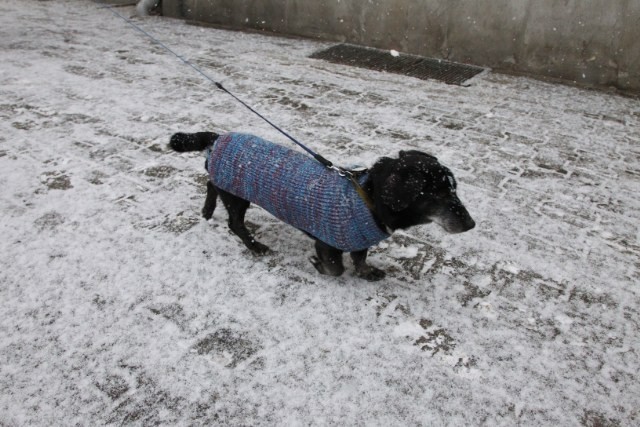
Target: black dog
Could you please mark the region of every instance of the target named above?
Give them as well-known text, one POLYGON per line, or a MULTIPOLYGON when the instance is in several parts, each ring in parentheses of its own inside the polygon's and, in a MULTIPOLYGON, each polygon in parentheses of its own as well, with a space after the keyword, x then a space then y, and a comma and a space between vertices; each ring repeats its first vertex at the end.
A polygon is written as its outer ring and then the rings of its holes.
MULTIPOLYGON (((460 233, 472 229, 476 224, 456 194, 457 183, 451 171, 439 163, 436 157, 419 151, 400 151, 398 159, 384 157, 378 160, 361 180, 360 198, 367 202, 366 214, 373 218, 370 225, 379 236, 376 241, 386 237, 395 230, 434 222, 450 233, 460 233)), ((251 168, 242 163, 218 163, 227 159, 214 158, 210 153, 207 166, 213 161, 219 162, 210 169, 210 179, 207 184, 207 196, 202 212, 205 219, 210 219, 216 206, 216 198, 220 197, 229 214, 229 227, 254 254, 265 254, 269 248, 256 241, 244 224, 245 213, 251 203, 248 199, 263 201, 260 205, 285 221, 289 212, 285 211, 280 215, 272 209, 270 203, 280 204, 280 192, 269 187, 273 178, 271 162, 251 168), (215 168, 232 169, 225 172, 238 188, 231 188, 213 175, 215 168), (254 179, 262 174, 268 177, 257 185, 242 182, 254 179), (251 171, 251 177, 245 176, 247 168, 251 171), (262 198, 255 199, 256 191, 262 198), (243 185, 251 188, 244 190, 243 185)), ((333 241, 315 230, 314 226, 327 224, 313 224, 300 228, 316 240, 316 256, 310 260, 320 273, 335 276, 341 275, 344 270, 342 255, 345 250, 351 252, 357 276, 373 281, 385 278, 384 272, 366 263, 368 247, 355 249, 339 249, 350 246, 332 245, 324 241, 333 241)), ((214 150, 238 136, 246 146, 241 147, 242 153, 257 147, 252 141, 265 143, 268 150, 278 150, 286 155, 305 157, 301 154, 248 135, 228 134, 222 137, 209 131, 191 134, 179 133, 172 135, 169 146, 177 152, 214 150)), ((309 209, 308 197, 301 202, 303 209, 309 209)), ((232 157, 228 152, 224 156, 218 152, 218 157, 232 157)), ((237 161, 239 152, 232 152, 237 161)), ((253 163, 244 159, 239 162, 253 163)), ((323 196, 327 191, 322 189, 323 196)))

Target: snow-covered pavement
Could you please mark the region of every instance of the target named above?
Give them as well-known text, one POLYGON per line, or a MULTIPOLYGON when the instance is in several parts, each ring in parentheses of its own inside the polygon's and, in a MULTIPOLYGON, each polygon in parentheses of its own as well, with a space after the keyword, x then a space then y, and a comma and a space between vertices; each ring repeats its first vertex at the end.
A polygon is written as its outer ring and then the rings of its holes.
MULTIPOLYGON (((640 241, 640 104, 634 99, 490 73, 466 88, 321 62, 307 56, 331 44, 198 27, 164 17, 135 18, 139 24, 315 150, 338 163, 371 165, 378 157, 416 148, 437 155, 458 177, 460 195, 478 224, 472 232, 448 236, 432 224, 396 234, 373 251, 371 263, 389 272, 385 281, 372 284, 355 278, 351 264, 342 278, 321 277, 308 261, 314 246, 306 236, 253 207, 247 214, 253 230, 275 253, 254 258, 227 229, 225 212, 220 206, 209 223, 200 217, 206 180, 202 156, 171 153, 164 147, 173 131, 247 131, 287 145, 287 140, 182 63, 92 1, 0 0, 0 425, 198 424, 253 425, 637 425, 640 421, 640 241)), ((117 9, 129 17, 134 8, 117 9)))

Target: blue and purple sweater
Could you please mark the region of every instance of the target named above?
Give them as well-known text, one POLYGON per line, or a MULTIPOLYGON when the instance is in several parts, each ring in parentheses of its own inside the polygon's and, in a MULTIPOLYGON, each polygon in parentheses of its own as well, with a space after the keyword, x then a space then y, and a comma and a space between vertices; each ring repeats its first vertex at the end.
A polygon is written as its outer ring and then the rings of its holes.
MULTIPOLYGON (((209 150, 207 163, 210 181, 217 187, 260 206, 281 220, 306 232, 329 245, 346 252, 365 250, 390 236, 377 225, 371 212, 356 191, 352 183, 333 170, 328 169, 314 159, 301 153, 251 135, 235 133, 229 133, 220 136, 209 150)), ((364 183, 366 175, 359 180, 364 183)))

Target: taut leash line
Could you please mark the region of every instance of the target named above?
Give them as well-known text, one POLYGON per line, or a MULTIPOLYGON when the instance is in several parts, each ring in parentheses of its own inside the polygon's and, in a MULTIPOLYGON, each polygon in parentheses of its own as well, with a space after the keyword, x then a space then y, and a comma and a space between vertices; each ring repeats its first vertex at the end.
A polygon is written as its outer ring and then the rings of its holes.
POLYGON ((343 174, 350 173, 341 168, 335 167, 332 162, 312 150, 279 127, 228 90, 220 83, 216 81, 195 65, 171 49, 165 44, 126 17, 119 13, 110 5, 106 5, 99 3, 97 4, 101 4, 100 8, 107 9, 154 42, 173 55, 186 65, 190 67, 221 90, 229 95, 289 139, 303 149, 315 159, 328 168, 334 169, 343 174))
POLYGON ((126 17, 117 12, 111 5, 106 5, 99 3, 101 8, 107 9, 154 42, 173 55, 186 65, 190 67, 206 79, 212 83, 219 89, 223 91, 259 117, 312 156, 316 160, 326 167, 334 170, 351 181, 355 188, 358 194, 370 210, 375 211, 375 206, 371 199, 360 185, 353 172, 344 168, 338 166, 334 166, 332 162, 312 150, 272 122, 228 90, 220 83, 216 81, 198 67, 175 52, 162 42, 126 17))

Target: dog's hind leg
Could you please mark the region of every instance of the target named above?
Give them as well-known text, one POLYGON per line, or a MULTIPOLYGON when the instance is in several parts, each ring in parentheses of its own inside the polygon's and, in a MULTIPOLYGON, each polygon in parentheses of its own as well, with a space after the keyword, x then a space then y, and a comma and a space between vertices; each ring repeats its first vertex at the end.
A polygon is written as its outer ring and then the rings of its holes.
POLYGON ((248 249, 257 255, 262 255, 268 252, 269 248, 265 245, 257 241, 250 233, 244 223, 246 210, 249 208, 250 202, 218 188, 214 187, 214 189, 220 197, 228 212, 229 218, 228 224, 231 231, 239 237, 248 249))
POLYGON ((311 261, 315 268, 322 274, 333 276, 340 276, 344 271, 344 267, 342 257, 343 251, 330 246, 319 240, 316 240, 315 246, 317 255, 310 258, 311 261))
POLYGON ((381 280, 387 276, 385 272, 367 264, 366 259, 368 252, 367 248, 364 250, 355 252, 351 252, 351 256, 354 263, 355 268, 357 276, 369 281, 377 281, 381 280))
POLYGON ((207 181, 207 193, 205 203, 202 212, 203 217, 208 220, 211 218, 216 207, 216 200, 218 196, 218 193, 214 185, 209 181, 207 181))

